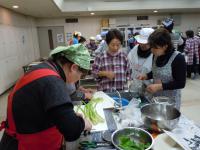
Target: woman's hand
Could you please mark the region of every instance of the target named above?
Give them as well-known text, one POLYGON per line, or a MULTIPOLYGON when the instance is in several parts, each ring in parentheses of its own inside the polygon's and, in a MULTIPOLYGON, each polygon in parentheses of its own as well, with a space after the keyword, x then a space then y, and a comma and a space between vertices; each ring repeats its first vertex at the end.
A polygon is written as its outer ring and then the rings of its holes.
POLYGON ((83 115, 81 113, 77 113, 76 111, 76 115, 79 117, 83 118, 83 115))
POLYGON ((76 113, 77 116, 82 118, 83 119, 85 123, 85 127, 84 130, 90 131, 92 128, 92 124, 88 119, 84 118, 82 114, 80 113, 76 113))
POLYGON ((100 71, 99 74, 100 77, 106 77, 110 79, 111 81, 114 77, 115 79, 115 73, 112 71, 100 71))
POLYGON ((147 80, 148 79, 147 74, 140 74, 142 75, 138 75, 137 79, 140 80, 147 80))
POLYGON ((161 90, 163 90, 162 84, 151 84, 147 86, 146 90, 151 93, 155 93, 161 90))
POLYGON ((87 92, 83 93, 85 94, 85 99, 90 99, 88 100, 92 99, 93 95, 93 93, 87 92))
POLYGON ((107 71, 106 73, 106 77, 110 79, 111 80, 115 78, 115 73, 111 71, 107 71))
POLYGON ((85 99, 89 99, 90 100, 93 96, 93 94, 97 91, 94 89, 89 89, 91 88, 87 89, 83 87, 81 86, 80 85, 79 90, 84 93, 85 99))
POLYGON ((84 118, 85 126, 84 130, 89 131, 92 129, 92 124, 88 119, 84 118))

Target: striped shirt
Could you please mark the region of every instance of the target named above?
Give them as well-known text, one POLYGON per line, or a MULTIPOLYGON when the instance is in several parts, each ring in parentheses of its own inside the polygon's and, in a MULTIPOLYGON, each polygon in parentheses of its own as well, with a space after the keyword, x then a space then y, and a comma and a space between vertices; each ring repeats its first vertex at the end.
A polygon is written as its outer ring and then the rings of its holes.
POLYGON ((95 77, 99 79, 98 82, 98 90, 106 92, 112 92, 113 90, 113 88, 120 91, 127 90, 128 90, 128 87, 127 82, 130 78, 131 74, 130 65, 127 56, 127 54, 121 51, 120 52, 119 51, 117 55, 113 56, 106 51, 105 52, 100 54, 95 57, 95 59, 94 63, 92 67, 92 72, 95 76, 95 77), (99 70, 100 71, 111 71, 115 73, 115 78, 111 80, 106 77, 98 77, 99 70))

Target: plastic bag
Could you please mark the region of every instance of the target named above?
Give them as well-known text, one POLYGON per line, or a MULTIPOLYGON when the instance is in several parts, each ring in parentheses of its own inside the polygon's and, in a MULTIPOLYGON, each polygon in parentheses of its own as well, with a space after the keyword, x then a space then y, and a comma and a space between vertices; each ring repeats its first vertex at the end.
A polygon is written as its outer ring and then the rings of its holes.
POLYGON ((137 127, 141 126, 143 124, 141 116, 141 112, 139 106, 139 105, 141 102, 141 100, 140 99, 132 98, 132 99, 126 107, 120 112, 121 126, 124 127, 132 126, 137 127))

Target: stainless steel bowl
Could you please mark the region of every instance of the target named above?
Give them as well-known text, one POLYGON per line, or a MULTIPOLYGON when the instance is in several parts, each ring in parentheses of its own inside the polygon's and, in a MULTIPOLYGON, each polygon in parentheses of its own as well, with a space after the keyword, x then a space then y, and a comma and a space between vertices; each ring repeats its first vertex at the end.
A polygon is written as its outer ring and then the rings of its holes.
POLYGON ((153 97, 151 100, 153 103, 162 104, 168 105, 175 106, 175 100, 171 98, 164 96, 156 96, 158 97, 153 97))
POLYGON ((126 136, 130 136, 135 142, 142 143, 147 144, 145 143, 150 143, 150 146, 146 149, 144 150, 148 150, 152 148, 153 144, 154 141, 152 136, 151 135, 151 134, 144 130, 140 128, 132 127, 125 127, 127 128, 120 129, 115 131, 112 135, 112 142, 115 147, 119 150, 123 150, 119 147, 120 142, 119 144, 119 137, 126 135, 126 136))
POLYGON ((144 106, 141 109, 142 118, 145 126, 153 130, 157 130, 161 129, 170 130, 174 129, 178 123, 179 119, 181 115, 181 113, 174 107, 170 105, 160 104, 148 104, 144 106))

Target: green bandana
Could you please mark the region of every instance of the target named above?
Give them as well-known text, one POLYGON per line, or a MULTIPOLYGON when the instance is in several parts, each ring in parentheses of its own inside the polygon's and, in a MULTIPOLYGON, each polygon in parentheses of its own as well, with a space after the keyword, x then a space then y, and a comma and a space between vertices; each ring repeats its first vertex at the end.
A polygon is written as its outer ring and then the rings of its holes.
POLYGON ((62 55, 72 62, 76 64, 82 68, 88 70, 90 69, 90 60, 91 58, 87 48, 84 45, 80 44, 74 44, 76 45, 66 46, 68 47, 64 46, 59 46, 50 52, 50 56, 55 55, 53 54, 61 53, 61 55, 62 55))

